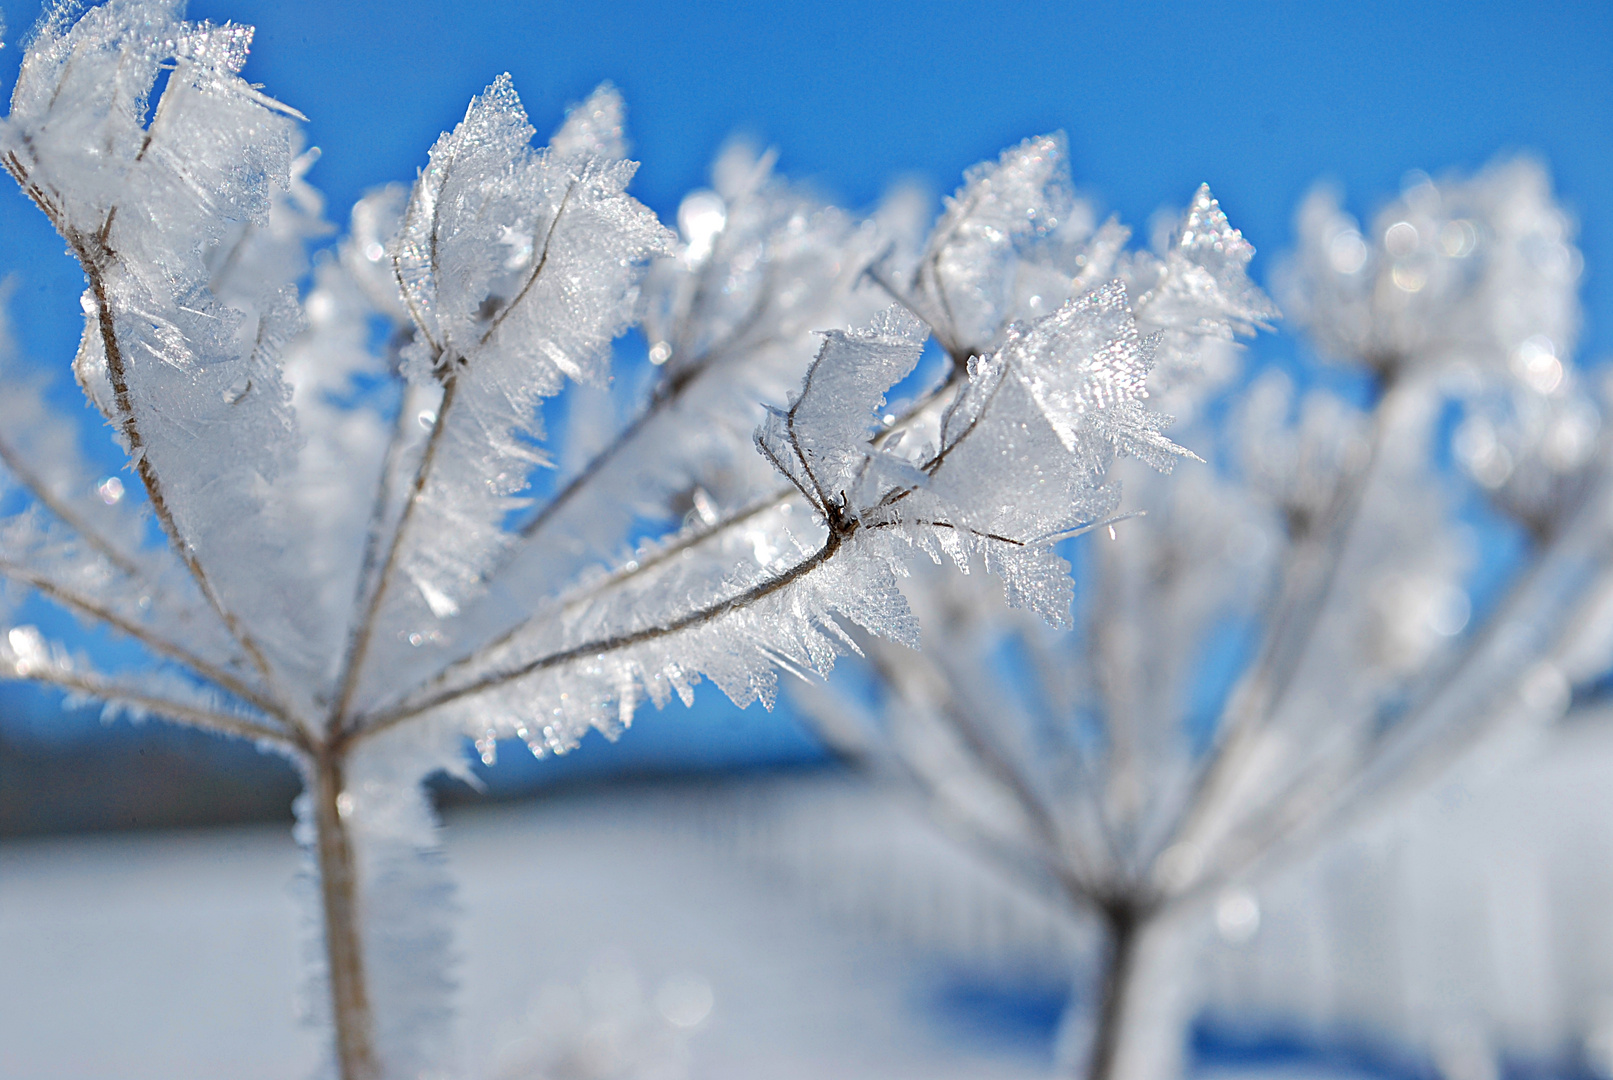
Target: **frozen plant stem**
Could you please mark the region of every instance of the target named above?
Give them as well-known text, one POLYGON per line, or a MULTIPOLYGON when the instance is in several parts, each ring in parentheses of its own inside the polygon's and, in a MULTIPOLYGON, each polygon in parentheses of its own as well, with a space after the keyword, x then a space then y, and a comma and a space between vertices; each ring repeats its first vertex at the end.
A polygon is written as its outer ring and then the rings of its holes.
MULTIPOLYGON (((355 622, 349 649, 343 661, 339 692, 327 723, 327 733, 332 739, 342 735, 349 726, 348 710, 364 668, 376 621, 387 593, 403 540, 431 473, 455 393, 457 379, 450 373, 444 384, 444 389, 421 460, 410 488, 400 520, 393 530, 391 541, 363 613, 355 622)), ((387 476, 384 472, 374 504, 384 505, 387 476)), ((369 582, 361 575, 361 588, 369 582)))
POLYGON ((343 762, 341 754, 326 751, 318 754, 312 763, 315 803, 316 845, 327 964, 338 1062, 343 1080, 374 1080, 379 1074, 372 1041, 373 1025, 365 969, 359 910, 358 885, 353 849, 345 817, 343 762))
POLYGON ((1136 965, 1139 942, 1151 916, 1146 909, 1121 900, 1104 905, 1101 911, 1106 940, 1103 945, 1103 960, 1096 986, 1098 991, 1098 1009, 1089 1065, 1084 1074, 1088 1080, 1114 1080, 1122 1036, 1126 1028, 1126 1011, 1136 965))

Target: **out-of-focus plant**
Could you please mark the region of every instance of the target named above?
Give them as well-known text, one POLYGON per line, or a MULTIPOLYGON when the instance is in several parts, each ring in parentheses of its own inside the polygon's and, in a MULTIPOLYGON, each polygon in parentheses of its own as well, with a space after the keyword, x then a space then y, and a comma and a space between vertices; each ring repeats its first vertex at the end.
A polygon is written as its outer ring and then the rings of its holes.
MULTIPOLYGON (((803 695, 829 740, 915 781, 947 819, 1000 863, 1100 921, 1106 940, 1094 991, 1078 986, 1061 1038, 1067 1067, 1098 1079, 1168 1075, 1178 1067, 1190 961, 1181 954, 1183 912, 1209 909, 1232 937, 1258 926, 1259 905, 1245 883, 1258 871, 1423 782, 1480 740, 1497 748, 1562 714, 1572 694, 1607 667, 1613 610, 1612 488, 1599 458, 1601 411, 1569 361, 1578 327, 1580 256, 1541 166, 1524 158, 1438 184, 1421 176, 1363 232, 1321 188, 1298 213, 1299 248, 1278 275, 1285 312, 1325 359, 1365 372, 1358 398, 1316 387, 1301 392, 1282 370, 1235 380, 1231 363, 1156 371, 1155 398, 1184 421, 1175 436, 1212 463, 1162 476, 1124 469, 1128 507, 1145 513, 1080 550, 1076 627, 1060 634, 1003 607, 997 589, 969 577, 920 575, 908 590, 927 632, 922 653, 864 642, 880 705, 872 713, 849 696, 803 695), (1487 576, 1510 573, 1499 597, 1474 593, 1481 561, 1487 576), (1523 556, 1502 568, 1494 538, 1512 531, 1523 556), (1474 505, 1488 501, 1490 520, 1475 522, 1474 505)), ((1129 271, 1140 278, 1205 238, 1193 210, 1173 240, 1129 271)), ((1246 322, 1271 314, 1250 300, 1246 322)))
POLYGON ((358 205, 338 258, 320 260, 305 291, 308 243, 327 231, 298 146, 297 113, 240 79, 251 29, 185 22, 172 0, 112 0, 99 8, 53 5, 32 33, 0 139, 0 163, 57 228, 87 277, 76 378, 128 457, 129 483, 82 468, 77 439, 19 378, 9 379, 0 449, 16 510, 3 520, 0 568, 20 603, 52 605, 133 641, 143 660, 50 640, 21 612, 11 617, 0 650, 3 674, 256 742, 297 762, 307 785, 296 809, 318 896, 320 977, 343 1080, 440 1069, 447 1053, 445 876, 421 779, 438 769, 463 770, 465 738, 491 763, 500 737, 520 738, 537 755, 568 752, 591 726, 616 736, 643 700, 688 699, 703 675, 740 704, 773 700, 777 667, 826 674, 854 626, 880 639, 916 643, 919 625, 896 583, 917 555, 983 564, 1003 581, 1009 602, 1055 620, 1066 617, 1072 584, 1054 545, 1104 519, 1119 499, 1107 472, 1118 455, 1166 468, 1182 453, 1143 404, 1146 374, 1269 314, 1242 272, 1248 253, 1204 191, 1164 260, 1120 258, 1123 231, 1075 217, 1059 138, 1032 140, 977 171, 922 245, 900 206, 861 222, 773 178, 770 160, 736 150, 718 162, 714 188, 684 201, 676 238, 629 195, 619 96, 602 87, 540 149, 508 78, 497 79, 434 146, 413 187, 384 189, 358 205), (613 337, 641 318, 655 375, 630 422, 599 421, 600 396, 570 395, 567 469, 548 483, 542 405, 569 382, 605 387, 613 337), (891 413, 883 395, 912 372, 932 330, 951 358, 944 378, 891 413), (392 322, 391 347, 370 348, 374 317, 392 322))
POLYGON ((1613 739, 1606 704, 1576 701, 1568 716, 1525 755, 1473 755, 1390 813, 1363 823, 1260 881, 1257 925, 1230 934, 1225 924, 1201 952, 1201 1025, 1237 1037, 1272 1029, 1324 1043, 1345 1038, 1390 1059, 1427 1065, 1444 1080, 1492 1080, 1526 1071, 1604 1077, 1613 1073, 1613 944, 1605 930, 1613 883, 1613 739))

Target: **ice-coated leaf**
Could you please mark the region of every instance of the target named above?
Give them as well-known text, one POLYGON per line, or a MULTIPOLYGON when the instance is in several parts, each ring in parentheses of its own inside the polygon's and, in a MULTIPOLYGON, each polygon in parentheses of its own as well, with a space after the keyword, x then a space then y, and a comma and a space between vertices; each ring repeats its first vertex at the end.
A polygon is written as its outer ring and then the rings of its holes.
POLYGON ((885 392, 914 369, 928 331, 922 322, 894 307, 877 317, 866 329, 828 332, 800 391, 787 410, 772 412, 756 438, 765 455, 827 513, 830 506, 844 506, 844 497, 870 453, 869 438, 877 410, 885 402, 885 392))
POLYGON ((564 124, 551 138, 550 147, 560 157, 620 159, 626 157, 627 147, 625 136, 625 105, 619 92, 610 82, 598 86, 586 100, 568 110, 564 124))
POLYGON ((1223 338, 1253 335, 1258 329, 1268 329, 1279 314, 1272 302, 1246 275, 1255 250, 1229 222, 1207 184, 1199 187, 1165 249, 1160 280, 1137 304, 1139 317, 1158 327, 1223 338))
MULTIPOLYGON (((624 192, 636 166, 618 159, 530 146, 531 127, 507 77, 501 77, 471 103, 463 123, 437 141, 410 198, 392 251, 395 270, 418 335, 404 356, 413 383, 443 387, 441 402, 421 415, 431 434, 419 491, 397 555, 398 568, 411 587, 392 591, 382 622, 405 633, 429 630, 431 622, 457 613, 481 588, 512 540, 503 525, 535 467, 547 460, 536 442, 543 435, 535 406, 561 388, 566 378, 598 384, 605 380, 610 340, 629 325, 643 263, 666 246, 667 234, 650 212, 624 192)), ((611 112, 612 91, 582 107, 586 115, 611 112)), ((563 138, 576 141, 576 124, 563 130, 563 138)))
POLYGON ((989 349, 1012 312, 1014 277, 1009 271, 1016 252, 1027 240, 1056 230, 1075 203, 1069 175, 1067 145, 1062 132, 1030 139, 1003 152, 996 162, 983 162, 966 173, 963 186, 949 198, 912 275, 912 301, 951 353, 963 357, 989 349))
POLYGON ((1167 410, 1190 415, 1209 397, 1232 381, 1237 370, 1238 339, 1270 327, 1281 315, 1267 296, 1248 278, 1247 267, 1255 249, 1230 225, 1206 184, 1201 186, 1172 229, 1156 239, 1155 252, 1137 252, 1120 259, 1115 272, 1129 284, 1138 323, 1144 334, 1157 334, 1153 386, 1164 395, 1167 410))
POLYGON ((1067 448, 1074 451, 1078 425, 1106 409, 1147 397, 1146 379, 1152 364, 1154 340, 1141 338, 1129 306, 1125 286, 1117 280, 1062 306, 1057 312, 1023 329, 1012 330, 1002 350, 1067 448))

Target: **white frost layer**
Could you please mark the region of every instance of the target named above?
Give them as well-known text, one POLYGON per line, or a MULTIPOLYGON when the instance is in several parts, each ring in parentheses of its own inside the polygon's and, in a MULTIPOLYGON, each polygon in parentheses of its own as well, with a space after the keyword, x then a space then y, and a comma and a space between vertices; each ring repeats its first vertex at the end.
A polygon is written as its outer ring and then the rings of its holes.
MULTIPOLYGON (((459 814, 445 832, 448 859, 458 879, 462 1077, 494 1078, 521 1055, 514 1044, 533 1030, 528 1012, 555 989, 586 987, 601 967, 627 960, 649 1002, 662 1008, 666 990, 696 979, 711 987, 711 1013, 687 1036, 688 1074, 707 1079, 1041 1077, 1046 1063, 1033 1049, 970 1048, 922 1009, 916 988, 926 950, 859 931, 755 865, 723 854, 705 826, 736 823, 736 809, 778 806, 779 796, 752 789, 746 797, 721 791, 690 798, 667 792, 617 793, 459 814)), ((296 1021, 296 998, 303 986, 300 911, 291 885, 302 863, 288 828, 248 827, 164 834, 61 838, 0 844, 0 1075, 169 1080, 309 1077, 320 1059, 321 1037, 296 1021)), ((910 831, 924 820, 898 803, 910 831)))

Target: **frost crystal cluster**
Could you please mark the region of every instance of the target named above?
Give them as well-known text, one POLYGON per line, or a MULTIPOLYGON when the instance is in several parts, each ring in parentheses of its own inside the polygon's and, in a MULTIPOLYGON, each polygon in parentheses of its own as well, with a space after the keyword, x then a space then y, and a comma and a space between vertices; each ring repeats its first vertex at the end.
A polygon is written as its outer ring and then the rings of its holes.
MULTIPOLYGON (((997 861, 1093 917, 1106 929, 1106 959, 1095 989, 1078 986, 1062 1038, 1070 1066, 1098 1077, 1170 1076, 1180 1067, 1181 1021, 1194 1004, 1185 991, 1184 912, 1211 909, 1229 941, 1259 926, 1251 876, 1421 782, 1480 740, 1497 752, 1564 712, 1574 691, 1599 679, 1613 657, 1613 493, 1599 460, 1601 409, 1572 366, 1580 256, 1541 166, 1518 159, 1439 184, 1419 175, 1366 231, 1321 190, 1298 213, 1299 248, 1279 275, 1285 311, 1323 355, 1364 373, 1365 407, 1319 387, 1300 395, 1281 371, 1233 381, 1229 365, 1156 368, 1156 388, 1184 420, 1173 436, 1212 463, 1169 475, 1124 469, 1129 505, 1147 513, 1083 548, 1074 578, 1080 595, 1073 632, 1060 634, 1003 606, 996 592, 960 575, 915 577, 909 593, 927 633, 922 654, 865 643, 885 708, 856 725, 857 701, 803 695, 831 739, 908 777, 997 861), (1477 546, 1460 514, 1464 488, 1497 511, 1488 528, 1519 533, 1524 553, 1499 598, 1470 595, 1477 546)), ((1221 339, 1270 317, 1272 310, 1231 272, 1249 253, 1218 233, 1211 258, 1198 203, 1157 265, 1179 286, 1139 294, 1135 316, 1170 329, 1210 327, 1221 339)))
POLYGON ((126 478, 98 479, 81 464, 77 439, 21 373, 8 372, 0 456, 25 508, 4 520, 3 573, 18 591, 133 639, 149 662, 129 665, 72 650, 13 615, 0 652, 4 671, 126 709, 249 738, 296 761, 307 783, 297 808, 319 919, 317 979, 344 1079, 424 1075, 447 1056, 445 881, 421 780, 436 770, 463 770, 466 738, 491 762, 500 738, 517 737, 539 755, 571 751, 591 726, 615 737, 646 698, 661 706, 709 678, 739 704, 773 701, 777 668, 825 675, 858 634, 911 646, 921 627, 897 584, 915 563, 980 564, 999 578, 1009 602, 1056 622, 1067 618, 1072 585, 1055 545, 1111 515, 1120 495, 1108 472, 1118 456, 1166 469, 1183 453, 1143 403, 1150 368, 1190 369, 1197 353, 1265 320, 1271 309, 1242 273, 1250 251, 1203 190, 1166 251, 1126 256, 1118 225, 1095 227, 1072 195, 1061 138, 1033 139, 974 171, 927 236, 901 199, 865 220, 824 205, 773 174, 771 157, 733 148, 680 210, 675 235, 629 195, 619 96, 603 86, 541 146, 507 77, 496 79, 435 144, 412 187, 380 189, 354 208, 349 236, 310 264, 310 245, 327 233, 294 112, 241 79, 251 29, 184 22, 177 2, 113 0, 99 7, 52 6, 32 33, 0 139, 3 166, 59 231, 87 278, 76 377, 129 458, 126 478), (613 414, 611 340, 640 322, 655 376, 625 423, 613 414), (885 395, 913 372, 931 335, 947 355, 945 372, 898 406, 885 395), (373 320, 391 321, 390 346, 371 349, 373 320), (564 437, 550 450, 543 417, 564 417, 564 437))

